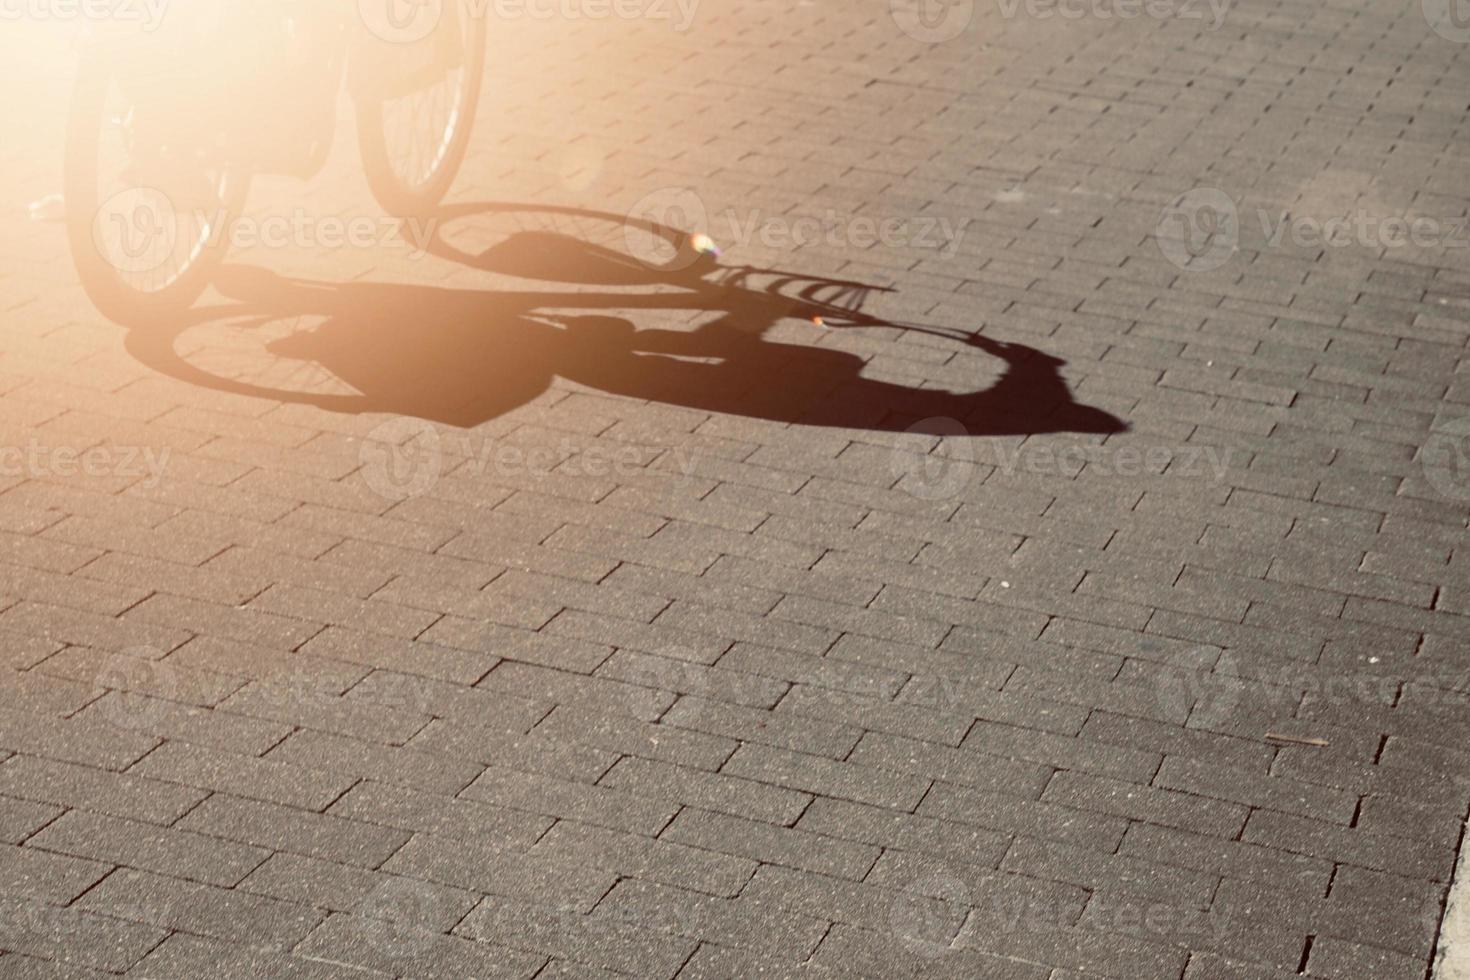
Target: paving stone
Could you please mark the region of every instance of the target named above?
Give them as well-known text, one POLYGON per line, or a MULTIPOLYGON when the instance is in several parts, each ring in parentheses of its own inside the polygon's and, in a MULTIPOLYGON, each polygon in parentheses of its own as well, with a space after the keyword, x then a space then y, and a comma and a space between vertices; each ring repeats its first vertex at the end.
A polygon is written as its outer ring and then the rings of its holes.
POLYGON ((608 787, 567 782, 550 776, 538 776, 492 767, 487 769, 461 794, 464 798, 484 801, 495 805, 558 818, 572 819, 647 836, 656 836, 679 810, 678 805, 658 800, 647 799, 638 794, 608 787))
POLYGON ((860 881, 879 855, 877 848, 721 815, 686 807, 660 838, 739 857, 745 857, 860 881))
POLYGON ((265 802, 215 794, 176 824, 180 830, 191 830, 274 850, 281 850, 371 868, 378 867, 411 836, 405 832, 353 822, 265 802))
POLYGON ((970 949, 954 948, 947 945, 914 943, 918 951, 909 950, 892 932, 871 932, 843 924, 834 925, 813 958, 812 963, 820 969, 852 970, 858 975, 920 975, 935 968, 953 970, 962 975, 980 975, 1008 980, 1040 980, 1051 975, 1048 967, 970 949))
POLYGON ((1268 848, 1252 843, 1222 840, 1145 823, 1130 824, 1117 852, 1120 856, 1143 860, 1155 860, 1167 865, 1273 883, 1278 887, 1297 891, 1313 896, 1325 894, 1333 869, 1331 861, 1312 856, 1268 848))
POLYGON ((1089 811, 1043 801, 1039 803, 976 790, 937 781, 918 809, 920 815, 972 824, 993 830, 1029 835, 1111 851, 1115 849, 1127 822, 1121 816, 1089 811))
POLYGON ((533 733, 525 736, 510 735, 499 729, 436 719, 418 732, 408 744, 417 751, 446 756, 457 762, 475 760, 486 765, 509 764, 523 771, 588 783, 594 782, 613 765, 618 758, 614 752, 558 740, 533 733))
POLYGON ((40 959, 57 960, 70 969, 93 967, 113 973, 125 970, 140 959, 168 934, 165 930, 133 922, 127 922, 71 909, 56 908, 8 896, 0 900, 4 913, 0 918, 0 946, 16 954, 28 954, 40 959))
POLYGON ((895 850, 944 855, 956 860, 987 866, 996 865, 1009 842, 1005 834, 952 821, 927 819, 906 814, 897 814, 884 808, 824 798, 813 801, 796 824, 797 828, 831 837, 877 844, 895 850))
POLYGON ((661 724, 692 729, 722 736, 830 758, 841 758, 848 754, 861 736, 861 731, 855 724, 793 715, 774 714, 694 697, 687 697, 670 707, 660 720, 661 724))
MULTIPOLYGON (((353 776, 331 772, 323 768, 285 765, 281 760, 214 751, 177 742, 166 742, 130 769, 128 774, 261 800, 309 810, 322 810, 353 784, 353 776)), ((189 809, 206 794, 200 793, 190 803, 189 809)))
POLYGON ((700 945, 678 974, 682 978, 712 978, 728 976, 787 976, 828 980, 838 977, 855 977, 861 974, 819 965, 810 960, 798 963, 723 946, 705 943, 700 945))
POLYGON ((13 844, 20 842, 64 812, 64 808, 58 806, 4 797, 0 797, 0 840, 13 844))
POLYGON ((731 778, 739 774, 710 774, 700 770, 625 756, 600 779, 601 785, 638 793, 653 799, 664 799, 697 806, 701 808, 788 826, 796 821, 813 799, 809 793, 743 778, 731 778))
POLYGON ((727 739, 715 737, 672 724, 654 723, 620 712, 573 705, 558 707, 537 726, 535 733, 550 739, 573 743, 580 743, 609 752, 624 753, 714 770, 727 761, 735 746, 727 739))
POLYGON ((307 907, 202 884, 194 884, 124 868, 116 871, 73 906, 81 910, 224 940, 247 936, 253 945, 286 951, 314 928, 323 915, 307 907))
POLYGON ((987 792, 1008 794, 1030 799, 1037 798, 1054 770, 1047 766, 1032 762, 952 748, 934 743, 867 731, 848 757, 848 762, 971 787, 987 792))
POLYGON ((416 791, 408 787, 387 785, 368 780, 358 783, 329 809, 331 814, 353 820, 460 839, 496 841, 518 846, 530 846, 552 825, 550 819, 464 799, 449 798, 416 791))
POLYGON ((1175 792, 1061 771, 1053 779, 1041 797, 1045 801, 1124 816, 1144 822, 1159 824, 1232 839, 1240 832, 1250 811, 1244 807, 1175 792))
POLYGON ((722 896, 731 896, 741 891, 755 868, 755 862, 710 851, 581 824, 571 821, 561 821, 536 842, 532 852, 566 857, 575 856, 589 865, 614 871, 619 874, 722 896))
POLYGON ((694 949, 694 940, 667 935, 629 923, 616 916, 581 915, 574 910, 540 909, 489 896, 456 927, 456 932, 482 942, 502 943, 530 951, 550 953, 583 964, 627 974, 654 977, 671 977, 694 949))
POLYGON ((916 807, 929 788, 929 781, 918 778, 884 774, 822 759, 763 746, 745 745, 740 747, 721 769, 723 773, 822 795, 908 811, 916 807))
POLYGON ((483 840, 471 842, 419 835, 402 848, 384 865, 383 870, 412 879, 423 879, 474 891, 557 907, 569 907, 584 911, 592 908, 617 880, 617 874, 555 855, 550 858, 523 854, 483 840))
POLYGON ((275 746, 263 761, 276 763, 298 772, 321 771, 334 774, 334 783, 325 785, 343 790, 356 778, 367 778, 419 788, 433 794, 451 796, 471 783, 483 768, 476 763, 431 756, 411 749, 367 744, 356 740, 319 732, 300 731, 275 746))
POLYGON ((1000 865, 1001 869, 1048 880, 1069 882, 1105 893, 1116 891, 1164 901, 1180 907, 1189 906, 1203 907, 1209 904, 1219 883, 1217 875, 1207 872, 1192 872, 1180 867, 1154 863, 1147 860, 1099 853, 1085 848, 1020 836, 1012 843, 1000 865))
POLYGON ((117 728, 174 742, 250 755, 262 753, 290 732, 286 725, 212 709, 182 704, 162 698, 111 691, 91 703, 74 717, 88 723, 101 722, 117 728))
POLYGON ((482 977, 531 978, 546 963, 545 956, 435 932, 401 927, 389 928, 370 918, 334 914, 294 950, 296 956, 342 963, 392 975, 411 968, 419 976, 443 978, 470 976, 482 977))
POLYGON ((131 769, 128 774, 119 774, 93 768, 22 756, 15 756, 0 765, 0 792, 9 796, 99 812, 162 825, 170 824, 206 797, 206 793, 153 778, 139 778, 148 774, 131 769))
POLYGON ((29 848, 7 846, 0 849, 0 881, 5 895, 58 906, 67 906, 112 871, 108 864, 74 858, 29 848))
POLYGON ((866 729, 954 746, 960 743, 976 717, 976 709, 973 703, 953 703, 948 699, 936 709, 929 704, 892 702, 832 689, 806 685, 795 685, 777 707, 776 714, 805 719, 809 718, 842 723, 858 717, 866 729))
MULTIPOLYGON (((1007 725, 981 722, 975 725, 966 736, 962 748, 974 751, 987 759, 992 756, 1029 760, 1038 765, 1135 782, 1145 782, 1157 769, 1160 761, 1156 753, 1148 751, 1130 751, 1118 745, 1097 746, 1084 739, 1055 735, 1007 725)), ((1088 725, 1104 713, 1095 712, 1086 719, 1088 725)))
POLYGON ((8 975, 29 980, 60 980, 64 978, 100 978, 115 975, 74 964, 64 965, 53 960, 40 959, 20 953, 7 953, 0 957, 8 975))
POLYGON ((25 846, 200 882, 228 887, 235 884, 270 855, 265 849, 176 829, 167 829, 73 809, 55 820, 25 842, 25 846))
POLYGON ((1307 964, 1311 972, 1329 976, 1369 975, 1388 978, 1406 978, 1422 976, 1428 964, 1425 960, 1402 955, 1356 942, 1325 937, 1314 943, 1307 964))
POLYGON ((1241 839, 1248 842, 1265 844, 1285 850, 1381 870, 1392 870, 1433 880, 1444 881, 1450 872, 1451 852, 1415 841, 1360 832, 1316 820, 1259 810, 1252 813, 1241 839))
POLYGON ((237 890, 283 900, 289 903, 339 911, 349 911, 373 893, 380 883, 378 874, 369 870, 284 852, 276 852, 257 867, 237 886, 237 890))
POLYGON ((1248 773, 1169 757, 1155 776, 1153 785, 1207 797, 1243 803, 1250 806, 1282 811, 1345 824, 1351 821, 1358 805, 1358 798, 1351 794, 1293 781, 1278 781, 1268 777, 1255 777, 1248 773))
POLYGON ((829 926, 825 920, 752 897, 718 898, 694 894, 680 888, 633 880, 619 882, 599 906, 597 912, 629 921, 647 923, 652 927, 684 936, 716 936, 726 943, 763 952, 788 960, 803 960, 815 949, 829 926))

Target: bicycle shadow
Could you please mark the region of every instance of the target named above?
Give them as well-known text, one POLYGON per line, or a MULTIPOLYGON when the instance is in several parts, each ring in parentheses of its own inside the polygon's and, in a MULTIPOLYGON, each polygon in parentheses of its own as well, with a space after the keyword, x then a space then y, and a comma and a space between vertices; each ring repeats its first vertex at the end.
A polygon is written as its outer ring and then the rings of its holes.
MULTIPOLYGON (((924 327, 889 323, 827 298, 879 288, 852 282, 726 265, 692 250, 687 236, 657 228, 676 247, 673 261, 661 267, 643 263, 615 249, 555 231, 520 231, 479 252, 462 250, 436 236, 430 254, 478 270, 574 287, 557 291, 514 291, 372 282, 324 283, 289 279, 257 267, 226 266, 216 284, 231 303, 202 311, 174 328, 130 331, 127 347, 144 364, 207 387, 355 413, 391 413, 469 428, 493 420, 544 395, 558 378, 595 391, 702 411, 780 422, 886 431, 926 430, 923 420, 954 419, 972 435, 1024 435, 1057 432, 1106 434, 1126 431, 1126 424, 1106 411, 1076 403, 1059 370, 1065 361, 1032 348, 975 335, 951 342, 1001 359, 1004 373, 989 387, 959 393, 864 376, 869 360, 846 349, 773 339, 771 330, 789 319, 831 322, 835 331, 865 326, 927 331, 924 327), (265 344, 271 356, 322 368, 350 388, 352 393, 281 392, 248 380, 225 378, 190 365, 173 347, 183 329, 214 321, 272 322, 292 318, 318 318, 315 326, 265 344), (616 313, 644 313, 669 326, 643 327, 616 313), (677 321, 714 315, 699 326, 677 321)), ((477 205, 445 212, 455 218, 515 205, 477 205)))

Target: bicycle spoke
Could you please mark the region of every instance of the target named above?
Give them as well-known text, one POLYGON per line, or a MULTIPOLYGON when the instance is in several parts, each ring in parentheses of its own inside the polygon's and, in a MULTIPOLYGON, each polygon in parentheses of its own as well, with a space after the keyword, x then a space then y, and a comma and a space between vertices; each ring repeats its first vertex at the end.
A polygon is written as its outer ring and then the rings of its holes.
POLYGON ((390 167, 397 178, 411 191, 416 191, 432 183, 438 176, 448 157, 458 131, 464 123, 466 72, 462 66, 447 71, 442 79, 430 86, 384 102, 381 107, 382 126, 390 167))

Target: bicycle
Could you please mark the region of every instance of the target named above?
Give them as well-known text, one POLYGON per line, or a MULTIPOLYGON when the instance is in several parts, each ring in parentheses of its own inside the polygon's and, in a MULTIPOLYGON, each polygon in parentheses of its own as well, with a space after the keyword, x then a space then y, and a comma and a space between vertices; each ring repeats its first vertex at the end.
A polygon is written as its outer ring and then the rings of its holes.
POLYGON ((144 322, 184 311, 203 293, 228 250, 231 225, 243 211, 252 179, 268 175, 310 179, 324 167, 335 134, 340 93, 346 88, 355 106, 359 151, 372 195, 391 217, 428 215, 443 200, 463 163, 480 95, 486 55, 486 23, 462 0, 421 4, 408 0, 250 0, 197 0, 170 9, 161 28, 148 34, 121 23, 93 27, 84 44, 68 125, 64 183, 69 244, 83 288, 100 312, 119 322, 144 322), (369 16, 380 3, 382 17, 369 16))

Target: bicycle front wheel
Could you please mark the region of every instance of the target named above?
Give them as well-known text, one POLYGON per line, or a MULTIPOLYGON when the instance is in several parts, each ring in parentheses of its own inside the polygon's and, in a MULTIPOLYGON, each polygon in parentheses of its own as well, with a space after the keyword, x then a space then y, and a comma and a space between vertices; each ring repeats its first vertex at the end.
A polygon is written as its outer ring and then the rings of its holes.
POLYGON ((409 69, 413 76, 407 85, 384 84, 357 95, 359 144, 370 189, 382 207, 390 214, 399 217, 423 216, 433 211, 449 191, 465 158, 481 91, 486 58, 486 17, 450 0, 442 5, 444 15, 427 35, 403 47, 403 58, 421 58, 424 44, 431 46, 433 52, 428 71, 409 69))

